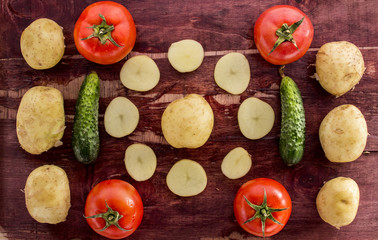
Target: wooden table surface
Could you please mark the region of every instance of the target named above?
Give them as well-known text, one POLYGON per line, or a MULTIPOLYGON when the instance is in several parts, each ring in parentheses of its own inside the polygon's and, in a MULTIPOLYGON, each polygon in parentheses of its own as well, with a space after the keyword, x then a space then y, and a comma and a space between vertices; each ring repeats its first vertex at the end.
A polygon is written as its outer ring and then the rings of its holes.
POLYGON ((293 209, 291 217, 284 229, 271 239, 378 239, 378 233, 378 95, 377 72, 378 46, 377 15, 378 2, 374 0, 302 1, 201 0, 189 1, 182 0, 170 1, 166 0, 120 1, 128 8, 135 20, 137 31, 137 41, 131 55, 146 54, 155 60, 161 72, 160 82, 153 90, 143 93, 128 90, 120 83, 119 72, 125 60, 109 66, 102 66, 89 62, 77 52, 73 39, 74 25, 82 10, 93 1, 23 0, 2 0, 0 7, 0 140, 0 239, 102 239, 87 224, 83 216, 84 203, 89 190, 102 180, 116 178, 128 181, 136 187, 142 197, 144 205, 144 217, 140 226, 128 239, 257 239, 240 228, 233 215, 233 199, 239 187, 246 181, 259 177, 274 178, 286 187, 293 201, 293 209), (306 13, 313 23, 315 34, 311 47, 302 59, 286 66, 286 73, 296 81, 302 93, 306 115, 306 146, 303 160, 294 167, 286 167, 279 155, 278 146, 280 122, 279 76, 277 72, 278 67, 268 63, 258 54, 253 38, 253 30, 256 19, 265 9, 278 4, 294 5, 306 13), (63 92, 67 127, 62 140, 64 145, 39 155, 30 155, 21 148, 17 139, 15 122, 17 110, 23 94, 32 87, 37 85, 52 86, 63 92), (209 141, 199 149, 175 149, 169 146, 162 135, 160 119, 165 108, 171 101, 191 92, 203 95, 214 110, 215 124, 209 141), (345 103, 353 104, 360 108, 367 121, 369 136, 364 154, 352 163, 338 164, 329 162, 325 157, 318 138, 319 125, 326 114, 335 107, 345 103), (32 219, 26 210, 23 190, 28 174, 35 168, 45 164, 54 164, 63 168, 69 177, 71 193, 71 207, 66 221, 57 225, 41 224, 32 219), (354 90, 339 98, 329 95, 311 76, 315 71, 314 64, 317 51, 326 42, 344 40, 352 42, 361 48, 367 70, 354 90), (91 69, 97 71, 101 79, 100 116, 100 153, 96 163, 88 166, 76 161, 71 146, 74 107, 79 88, 85 76, 91 69), (19 43, 21 33, 34 19, 46 17, 54 20, 63 27, 66 47, 65 54, 60 63, 52 69, 39 71, 31 69, 22 58, 19 43), (359 184, 361 196, 357 217, 350 225, 337 230, 321 220, 317 212, 315 203, 316 195, 324 182, 338 176, 351 177, 359 184), (267 136, 259 140, 249 140, 242 136, 237 124, 237 110, 242 101, 252 95, 272 104, 276 117, 273 129, 267 136), (251 79, 248 89, 240 95, 229 95, 214 83, 213 71, 218 58, 234 50, 245 54, 251 66, 251 79), (208 184, 204 192, 194 197, 186 198, 179 197, 170 192, 165 183, 167 172, 176 161, 185 158, 198 161, 208 174, 208 184), (117 96, 127 96, 140 110, 140 121, 136 130, 129 136, 119 139, 110 137, 104 130, 103 114, 110 101, 117 96), (156 172, 149 181, 135 182, 127 173, 123 161, 125 148, 136 142, 148 144, 155 151, 158 161, 156 172), (181 74, 172 68, 167 59, 167 50, 171 43, 186 38, 194 39, 200 42, 205 50, 205 58, 199 69, 191 73, 181 74), (237 180, 229 180, 221 173, 220 166, 223 158, 233 147, 242 146, 252 155, 253 165, 247 176, 237 180))

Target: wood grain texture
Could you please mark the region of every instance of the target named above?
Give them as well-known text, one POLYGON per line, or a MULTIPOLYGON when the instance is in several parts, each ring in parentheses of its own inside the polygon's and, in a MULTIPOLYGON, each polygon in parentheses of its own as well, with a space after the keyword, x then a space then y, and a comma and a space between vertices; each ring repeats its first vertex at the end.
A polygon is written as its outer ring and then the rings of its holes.
POLYGON ((248 180, 259 177, 272 178, 282 183, 287 189, 293 199, 293 209, 291 217, 285 228, 271 239, 376 239, 378 234, 378 217, 376 209, 378 202, 378 87, 377 82, 378 34, 376 30, 378 2, 373 0, 303 1, 260 1, 240 0, 236 1, 214 0, 175 1, 167 0, 119 1, 127 7, 134 18, 137 29, 137 41, 131 55, 146 54, 155 60, 161 72, 160 82, 152 91, 140 93, 126 89, 119 80, 119 73, 124 61, 108 66, 102 66, 89 62, 79 55, 73 42, 73 27, 82 10, 93 1, 23 0, 2 0, 0 7, 0 34, 2 42, 0 46, 0 149, 0 239, 103 239, 91 230, 82 216, 86 197, 91 188, 103 180, 114 178, 122 179, 134 185, 141 195, 144 205, 144 217, 139 229, 127 239, 260 239, 248 234, 239 227, 233 215, 233 199, 239 187, 248 180), (280 128, 279 69, 263 60, 257 52, 253 39, 253 25, 259 15, 267 8, 278 4, 288 4, 298 7, 311 18, 316 33, 311 47, 304 57, 286 67, 286 74, 294 79, 302 93, 306 115, 306 146, 303 161, 294 167, 285 166, 277 151, 280 128), (18 106, 23 95, 30 88, 38 85, 53 86, 63 93, 67 127, 62 140, 64 145, 39 155, 31 155, 21 149, 16 136, 15 123, 18 106), (165 108, 171 101, 190 93, 196 93, 204 96, 214 110, 215 124, 209 141, 200 149, 175 149, 169 146, 162 135, 160 119, 165 108), (353 104, 360 108, 367 121, 369 135, 365 153, 355 162, 344 164, 331 163, 325 157, 318 138, 318 129, 323 118, 332 108, 345 103, 353 104), (44 164, 56 164, 66 171, 70 181, 72 207, 65 222, 55 225, 39 224, 30 217, 25 206, 23 190, 28 175, 33 169, 44 164), (316 80, 310 77, 316 72, 313 65, 318 48, 325 42, 344 40, 355 43, 361 50, 365 60, 366 70, 361 81, 354 90, 339 98, 334 97, 324 91, 316 80), (75 103, 81 83, 89 70, 96 70, 101 79, 100 116, 100 154, 95 164, 86 166, 76 161, 71 148, 71 136, 75 103), (65 36, 66 50, 62 61, 52 69, 41 71, 31 69, 22 58, 19 46, 19 39, 23 30, 34 20, 41 17, 51 18, 61 25, 65 36), (359 210, 353 223, 338 230, 323 222, 318 215, 315 204, 316 195, 324 182, 338 176, 352 177, 360 185, 361 197, 359 210), (243 137, 237 125, 237 111, 241 101, 253 95, 271 104, 277 116, 271 132, 262 139, 253 142, 243 137), (220 57, 231 51, 239 51, 246 55, 251 67, 251 81, 246 92, 235 96, 227 94, 214 83, 213 76, 214 67, 220 57), (208 184, 204 192, 197 196, 189 198, 181 198, 171 193, 165 183, 165 177, 171 167, 178 159, 187 158, 198 161, 208 174, 208 184), (108 104, 115 96, 125 96, 135 103, 140 112, 140 121, 134 133, 121 139, 111 138, 104 130, 103 115, 108 104), (149 181, 136 182, 127 174, 123 161, 125 148, 135 142, 145 143, 154 149, 158 159, 157 171, 149 181), (192 73, 180 74, 172 68, 167 59, 167 50, 171 43, 186 38, 195 39, 203 45, 206 57, 199 69, 192 73), (229 180, 221 173, 220 163, 231 148, 242 146, 252 155, 253 165, 247 176, 237 180, 229 180))

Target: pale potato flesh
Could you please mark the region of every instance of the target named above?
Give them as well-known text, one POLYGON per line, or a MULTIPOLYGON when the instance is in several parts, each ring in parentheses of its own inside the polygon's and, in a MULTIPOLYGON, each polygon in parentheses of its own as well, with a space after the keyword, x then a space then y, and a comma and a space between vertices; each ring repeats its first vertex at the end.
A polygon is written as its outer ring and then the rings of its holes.
POLYGON ((209 137, 212 131, 214 123, 214 116, 211 107, 203 97, 197 94, 190 94, 185 97, 174 101, 170 103, 163 113, 161 121, 162 131, 165 138, 170 145, 176 148, 198 148, 205 144, 209 137))
POLYGON ((194 40, 190 39, 186 39, 171 44, 168 50, 168 59, 173 68, 182 73, 191 72, 197 69, 201 65, 204 58, 204 50, 201 44, 194 40))
POLYGON ((64 170, 58 166, 50 165, 44 165, 33 170, 29 175, 27 179, 24 191, 25 195, 26 206, 30 215, 37 221, 41 223, 45 223, 56 224, 65 221, 70 207, 70 191, 68 178, 64 170))
POLYGON ((139 111, 137 107, 128 99, 124 97, 115 97, 109 104, 105 112, 104 117, 104 124, 106 132, 113 137, 120 138, 128 135, 132 133, 136 128, 139 122, 139 111))
POLYGON ((358 108, 353 105, 345 104, 335 108, 326 115, 321 124, 319 130, 319 136, 322 147, 328 160, 332 162, 350 162, 355 160, 360 157, 364 150, 366 145, 368 133, 367 130, 367 125, 364 117, 358 108))
POLYGON ((159 69, 154 60, 147 56, 143 55, 139 55, 131 58, 126 61, 121 70, 120 75, 120 79, 123 85, 128 88, 132 90, 139 91, 148 91, 154 88, 158 84, 160 77, 160 73, 159 69))
POLYGON ((233 149, 226 155, 221 164, 221 168, 222 172, 227 178, 232 179, 236 179, 240 178, 244 176, 248 173, 251 168, 252 164, 252 160, 250 155, 245 149, 241 147, 238 147, 233 149))
POLYGON ((61 138, 63 137, 65 126, 65 122, 64 103, 62 93, 58 90, 52 87, 36 86, 27 91, 22 98, 18 110, 16 120, 16 126, 17 136, 20 144, 23 149, 32 154, 40 154, 47 151, 53 147, 62 145, 61 138))
POLYGON ((127 172, 134 180, 139 181, 143 181, 147 180, 152 177, 155 171, 157 164, 157 159, 155 154, 153 150, 148 146, 144 144, 140 144, 136 143, 131 145, 127 148, 125 152, 125 156, 124 160, 127 172))
POLYGON ((352 43, 344 41, 332 42, 324 44, 319 50, 316 57, 316 71, 319 82, 326 91, 336 96, 341 96, 353 88, 357 84, 358 84, 365 70, 364 60, 361 51, 352 43))
POLYGON ((206 188, 207 182, 207 176, 205 171, 202 166, 198 163, 192 160, 186 159, 182 159, 174 164, 168 173, 166 178, 166 182, 169 189, 175 194, 179 196, 186 197, 194 196, 199 194, 206 188))
POLYGON ((65 48, 63 30, 57 23, 50 19, 44 18, 40 18, 31 23, 23 32, 21 36, 20 43, 21 51, 24 58, 28 65, 33 68, 38 70, 51 68, 55 66, 61 59, 63 57, 65 48))
POLYGON ((349 178, 341 177, 337 177, 325 183, 319 192, 316 199, 316 203, 318 212, 320 216, 324 221, 337 228, 350 224, 354 219, 357 213, 358 208, 360 195, 359 188, 357 184, 353 179, 349 178))
POLYGON ((254 97, 250 97, 242 102, 239 108, 238 113, 238 122, 240 130, 246 138, 254 140, 259 139, 263 137, 269 133, 273 127, 275 118, 274 110, 269 104, 259 99, 254 97))
POLYGON ((246 90, 250 81, 250 68, 249 63, 247 59, 243 54, 234 52, 235 53, 230 53, 220 58, 215 67, 214 74, 214 78, 216 83, 219 87, 232 94, 240 94, 246 90))

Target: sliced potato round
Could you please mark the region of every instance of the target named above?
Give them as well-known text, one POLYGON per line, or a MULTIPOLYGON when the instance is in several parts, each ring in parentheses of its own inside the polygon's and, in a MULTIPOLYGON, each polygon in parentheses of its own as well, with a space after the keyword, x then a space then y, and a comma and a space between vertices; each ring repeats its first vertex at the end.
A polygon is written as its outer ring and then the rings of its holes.
POLYGON ((198 163, 192 160, 186 159, 182 159, 174 164, 168 173, 166 178, 166 182, 169 189, 175 194, 179 196, 186 197, 197 195, 203 191, 206 187, 207 183, 207 176, 205 171, 202 166, 198 163))
POLYGON ((154 60, 147 56, 143 55, 139 55, 131 58, 126 61, 123 66, 120 73, 120 79, 123 85, 128 88, 132 90, 144 92, 144 91, 148 91, 154 88, 158 84, 160 77, 160 73, 159 69, 154 60))
POLYGON ((138 124, 139 120, 139 112, 137 107, 128 99, 124 97, 115 97, 109 104, 105 112, 104 119, 104 124, 106 132, 110 135, 114 137, 119 138, 126 136, 132 133, 136 128, 138 124))
POLYGON ((157 163, 157 159, 155 153, 148 145, 136 143, 131 145, 127 148, 125 152, 125 156, 124 160, 127 172, 134 180, 139 181, 143 181, 147 180, 152 177, 156 169, 157 163))
POLYGON ((235 52, 227 54, 219 59, 215 67, 214 74, 214 78, 216 83, 219 87, 232 94, 240 94, 246 90, 250 81, 250 68, 249 63, 247 59, 244 55, 240 53, 235 52))
POLYGON ((70 207, 70 194, 69 181, 65 171, 60 167, 53 165, 44 165, 33 170, 29 175, 27 179, 24 191, 25 195, 26 206, 29 213, 35 220, 41 223, 45 223, 56 224, 65 221, 70 207))
POLYGON ((60 61, 64 54, 65 47, 64 40, 64 36, 62 28, 54 21, 50 19, 44 18, 40 18, 31 23, 22 33, 20 41, 21 52, 24 58, 28 65, 34 69, 40 70, 44 69, 48 69, 53 67, 60 61))
POLYGON ((174 43, 169 47, 168 52, 168 59, 173 68, 182 73, 191 72, 197 69, 201 65, 204 58, 204 50, 201 44, 194 40, 189 39, 185 39, 174 43))
POLYGON ((227 178, 232 179, 236 179, 240 178, 244 176, 248 173, 251 168, 252 164, 252 160, 250 155, 245 149, 241 147, 237 147, 237 148, 232 149, 225 157, 222 162, 221 167, 222 172, 227 178))
POLYGON ((163 113, 161 121, 162 131, 165 138, 170 145, 176 148, 198 148, 205 144, 211 134, 214 123, 214 117, 212 109, 208 102, 201 96, 197 94, 190 94, 182 98, 174 101, 170 103, 163 113))
POLYGON ((274 124, 275 116, 273 108, 267 103, 259 99, 254 97, 250 97, 242 102, 239 108, 238 113, 238 121, 239 127, 242 133, 246 138, 254 140, 262 138, 270 132, 274 124))
POLYGON ((365 148, 368 134, 366 121, 363 115, 359 109, 353 105, 345 104, 335 108, 328 113, 322 121, 319 130, 319 136, 321 145, 328 160, 332 162, 350 162, 355 160, 361 156, 365 148))

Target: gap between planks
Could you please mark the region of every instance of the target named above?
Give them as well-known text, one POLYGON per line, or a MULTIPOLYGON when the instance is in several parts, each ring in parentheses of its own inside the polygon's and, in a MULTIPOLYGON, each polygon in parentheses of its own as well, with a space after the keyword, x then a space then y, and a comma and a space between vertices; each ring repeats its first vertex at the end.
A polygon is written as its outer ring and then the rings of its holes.
MULTIPOLYGON (((231 50, 209 51, 205 51, 205 57, 218 56, 222 56, 229 53, 234 52, 243 53, 241 54, 250 55, 258 54, 259 53, 257 49, 247 49, 243 50, 231 50)), ((167 52, 155 53, 150 53, 138 52, 132 51, 127 57, 131 57, 139 55, 146 55, 153 59, 166 59, 167 57, 167 52)), ((77 54, 79 55, 67 55, 63 56, 63 59, 83 59, 82 55, 77 54)), ((4 58, 0 59, 0 62, 5 61, 23 60, 23 58, 19 57, 21 58, 4 58)), ((378 50, 378 47, 359 47, 360 50, 378 50)), ((319 48, 309 48, 308 52, 314 52, 319 50, 319 48)))

